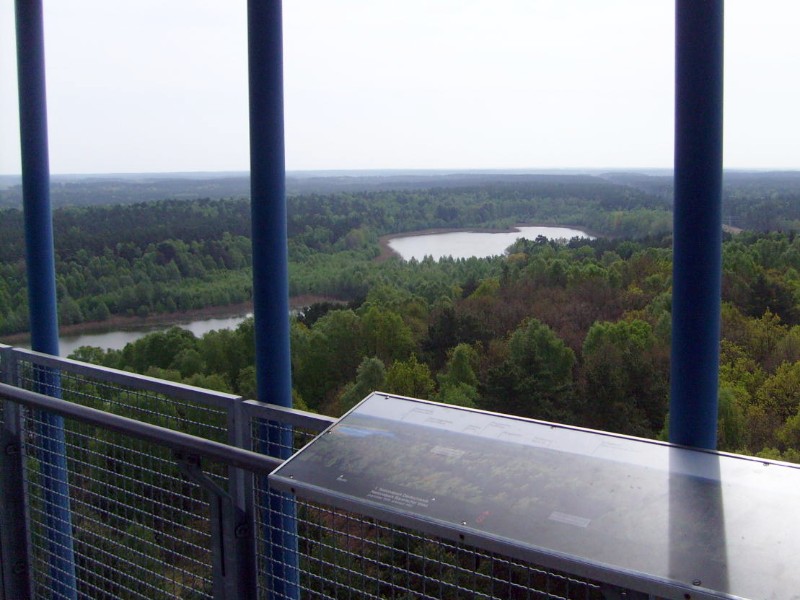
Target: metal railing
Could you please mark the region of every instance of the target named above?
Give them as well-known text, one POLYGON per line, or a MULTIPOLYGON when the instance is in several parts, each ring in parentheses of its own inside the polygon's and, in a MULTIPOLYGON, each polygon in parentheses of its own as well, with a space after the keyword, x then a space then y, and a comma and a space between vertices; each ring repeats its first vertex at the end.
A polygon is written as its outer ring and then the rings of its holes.
POLYGON ((281 461, 262 454, 268 427, 286 427, 295 451, 336 421, 331 418, 28 351, 0 345, 0 392, 3 439, 0 561, 4 570, 0 598, 431 598, 542 598, 603 598, 599 585, 497 554, 338 509, 282 495, 268 486, 266 475, 281 461), (58 414, 63 418, 77 590, 60 591, 58 549, 45 517, 49 491, 40 461, 47 444, 42 414, 58 414), (281 546, 295 559, 276 566, 264 553, 269 544, 281 546), (56 370, 58 389, 40 394, 41 373, 56 370), (292 531, 274 530, 286 505, 295 516, 292 531), (270 593, 269 582, 284 577, 283 594, 270 593))

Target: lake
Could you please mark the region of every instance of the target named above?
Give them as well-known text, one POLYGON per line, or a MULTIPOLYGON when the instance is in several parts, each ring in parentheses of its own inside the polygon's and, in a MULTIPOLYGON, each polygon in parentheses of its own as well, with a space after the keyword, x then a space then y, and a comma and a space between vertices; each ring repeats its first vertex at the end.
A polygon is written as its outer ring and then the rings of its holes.
MULTIPOLYGON (((413 258, 420 260, 429 255, 436 259, 449 256, 456 258, 485 257, 503 254, 506 248, 522 237, 533 240, 540 235, 553 239, 578 237, 593 238, 584 232, 576 229, 561 227, 519 227, 512 231, 492 233, 463 231, 406 236, 393 238, 388 243, 390 248, 406 260, 413 258)), ((59 340, 60 355, 65 357, 81 346, 95 346, 105 349, 121 349, 128 343, 135 341, 152 332, 166 330, 170 326, 154 325, 144 328, 134 328, 127 330, 117 330, 61 336, 59 340)), ((212 330, 236 328, 249 314, 218 318, 212 318, 183 322, 177 322, 173 324, 187 329, 199 337, 212 330)), ((29 344, 15 344, 16 346, 30 348, 29 344)))
MULTIPOLYGON (((169 326, 155 325, 127 330, 118 330, 70 335, 63 335, 59 337, 59 355, 65 357, 81 346, 94 346, 106 349, 121 349, 127 344, 135 341, 150 333, 164 331, 174 325, 187 329, 199 337, 212 330, 233 329, 252 313, 229 317, 213 318, 183 322, 177 322, 169 326)), ((23 348, 30 348, 30 343, 21 343, 13 345, 23 348)))
POLYGON ((478 232, 462 231, 405 236, 392 238, 387 242, 390 248, 406 260, 414 259, 421 260, 426 256, 432 256, 435 260, 450 256, 454 258, 487 257, 500 255, 519 238, 534 240, 540 235, 551 239, 570 239, 574 237, 593 238, 584 232, 573 228, 536 226, 516 227, 513 231, 501 232, 478 232))

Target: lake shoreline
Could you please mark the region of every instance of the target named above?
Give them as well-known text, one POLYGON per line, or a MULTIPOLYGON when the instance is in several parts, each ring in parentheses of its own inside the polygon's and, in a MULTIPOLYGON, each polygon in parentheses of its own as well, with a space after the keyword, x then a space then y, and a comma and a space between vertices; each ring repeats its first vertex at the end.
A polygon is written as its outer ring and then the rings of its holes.
MULTIPOLYGON (((217 318, 232 318, 246 315, 253 312, 252 302, 208 307, 180 312, 152 314, 146 317, 123 315, 111 315, 107 320, 86 322, 69 325, 62 325, 59 329, 59 336, 76 336, 84 334, 96 334, 114 330, 127 331, 134 331, 158 328, 217 318)), ((511 233, 522 227, 559 227, 573 229, 595 238, 599 235, 580 226, 556 224, 519 223, 505 228, 477 227, 453 228, 433 228, 408 232, 402 232, 384 235, 379 238, 380 254, 374 260, 379 263, 394 257, 403 258, 388 245, 392 239, 461 232, 472 233, 511 233)), ((335 298, 317 295, 301 295, 289 298, 290 310, 296 310, 318 302, 343 302, 335 298)), ((12 345, 29 343, 30 332, 19 332, 0 337, 0 343, 12 345)))
MULTIPOLYGON (((250 302, 218 306, 213 306, 185 311, 155 314, 144 317, 121 315, 112 315, 104 321, 95 321, 59 326, 59 336, 71 336, 101 333, 111 330, 133 331, 174 325, 179 326, 183 323, 216 318, 229 318, 252 314, 254 305, 250 302)), ((296 310, 318 302, 338 302, 339 300, 323 296, 309 295, 300 295, 289 299, 290 310, 296 310)), ((30 332, 19 332, 0 337, 0 343, 11 345, 30 342, 30 332)))
POLYGON ((380 254, 374 260, 377 262, 382 262, 394 257, 402 259, 401 255, 393 250, 388 243, 395 238, 401 238, 461 232, 472 233, 510 233, 522 227, 554 227, 574 229, 582 232, 594 238, 603 237, 603 236, 595 232, 588 230, 582 226, 546 223, 518 223, 512 226, 504 228, 477 227, 455 228, 434 228, 414 231, 389 234, 379 237, 380 254))

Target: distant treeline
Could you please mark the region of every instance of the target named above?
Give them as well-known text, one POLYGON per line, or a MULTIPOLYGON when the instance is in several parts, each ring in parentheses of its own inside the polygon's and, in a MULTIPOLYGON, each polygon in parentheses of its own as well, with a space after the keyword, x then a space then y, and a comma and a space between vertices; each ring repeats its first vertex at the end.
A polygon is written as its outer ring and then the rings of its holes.
MULTIPOLYGON (((739 172, 731 171, 725 173, 723 181, 723 200, 722 205, 723 223, 738 228, 756 231, 795 231, 800 229, 800 171, 776 172, 739 172)), ((634 173, 611 173, 604 176, 609 180, 624 185, 632 186, 671 202, 673 195, 673 181, 671 176, 651 176, 634 173)))
MULTIPOLYGON (((439 189, 490 187, 510 187, 524 189, 533 194, 558 197, 573 193, 586 198, 587 185, 592 193, 599 188, 612 189, 626 186, 610 185, 604 178, 587 175, 545 174, 486 174, 456 173, 452 174, 385 175, 359 176, 329 174, 309 176, 287 174, 286 185, 288 195, 353 193, 395 191, 421 191, 439 189)), ((248 175, 228 175, 182 176, 165 174, 160 176, 149 175, 105 176, 53 176, 51 183, 50 195, 53 207, 129 204, 169 199, 190 200, 205 198, 233 198, 250 197, 250 180, 248 175)), ((0 208, 20 208, 22 204, 22 191, 20 183, 0 188, 0 208)), ((635 190, 635 195, 642 196, 641 190, 635 190)))
MULTIPOLYGON (((364 297, 374 283, 396 277, 394 261, 379 265, 372 262, 379 253, 378 239, 381 235, 429 228, 506 227, 514 223, 527 222, 578 225, 604 235, 638 237, 668 231, 670 219, 665 202, 655 200, 644 192, 586 176, 541 177, 533 183, 523 179, 516 182, 500 181, 479 186, 422 190, 297 195, 288 199, 288 221, 291 295, 316 294, 347 300, 364 297)), ((63 207, 53 211, 60 323, 65 325, 106 319, 111 315, 149 315, 246 302, 251 294, 250 202, 243 199, 201 200, 166 200, 145 203, 63 207)), ((23 214, 19 209, 0 210, 0 334, 26 330, 28 321, 25 283, 23 214)), ((411 287, 416 291, 427 287, 426 297, 433 298, 463 277, 465 263, 450 262, 431 274, 421 268, 408 277, 416 281, 411 287)))
MULTIPOLYGON (((480 261, 477 268, 457 260, 401 273, 395 260, 376 265, 381 235, 434 228, 505 227, 518 223, 573 225, 605 237, 639 239, 661 235, 671 229, 669 178, 655 176, 616 174, 605 179, 588 175, 444 176, 427 180, 441 184, 424 189, 299 194, 288 197, 288 221, 291 295, 321 294, 346 301, 364 297, 376 284, 404 279, 404 287, 431 300, 452 285, 460 284, 469 269, 478 269, 474 276, 485 275, 493 261, 480 261)), ((246 302, 251 294, 250 206, 247 199, 205 199, 63 207, 54 210, 54 219, 60 323, 69 324, 104 320, 111 315, 149 315, 246 302)), ((727 193, 740 211, 734 226, 746 220, 789 227, 800 220, 800 177, 792 174, 733 174, 727 193)), ((0 211, 0 334, 24 331, 28 326, 24 261, 23 212, 13 208, 0 211)), ((403 180, 409 188, 421 184, 424 178, 410 176, 403 180)), ((198 179, 195 185, 213 185, 214 179, 198 179)), ((372 185, 390 184, 397 178, 387 177, 372 185)), ((95 182, 101 189, 114 181, 102 179, 95 182)), ((157 185, 177 185, 166 178, 157 185)), ((91 184, 64 182, 66 186, 91 184)))
MULTIPOLYGON (((472 172, 438 173, 330 173, 289 173, 286 180, 288 195, 329 194, 398 191, 414 192, 466 188, 520 188, 537 197, 588 197, 582 185, 601 195, 616 188, 616 195, 622 187, 632 192, 637 206, 658 210, 671 207, 673 194, 672 175, 666 174, 611 172, 593 175, 557 174, 509 174, 472 172)), ((235 198, 250 197, 250 177, 245 174, 208 174, 123 175, 95 176, 54 176, 51 185, 53 207, 140 203, 168 199, 193 200, 204 198, 235 198)), ((749 172, 729 171, 724 174, 723 195, 723 217, 725 224, 754 231, 790 230, 800 228, 800 172, 749 172)), ((22 200, 21 186, 10 182, 0 189, 0 208, 20 208, 22 200)))

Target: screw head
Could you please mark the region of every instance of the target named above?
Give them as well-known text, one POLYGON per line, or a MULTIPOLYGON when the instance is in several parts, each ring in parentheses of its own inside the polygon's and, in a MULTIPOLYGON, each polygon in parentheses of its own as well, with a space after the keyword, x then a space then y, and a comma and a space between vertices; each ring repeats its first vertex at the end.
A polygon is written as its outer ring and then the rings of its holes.
POLYGON ((242 538, 246 537, 249 533, 249 527, 245 524, 240 524, 235 527, 234 533, 236 538, 242 538))

